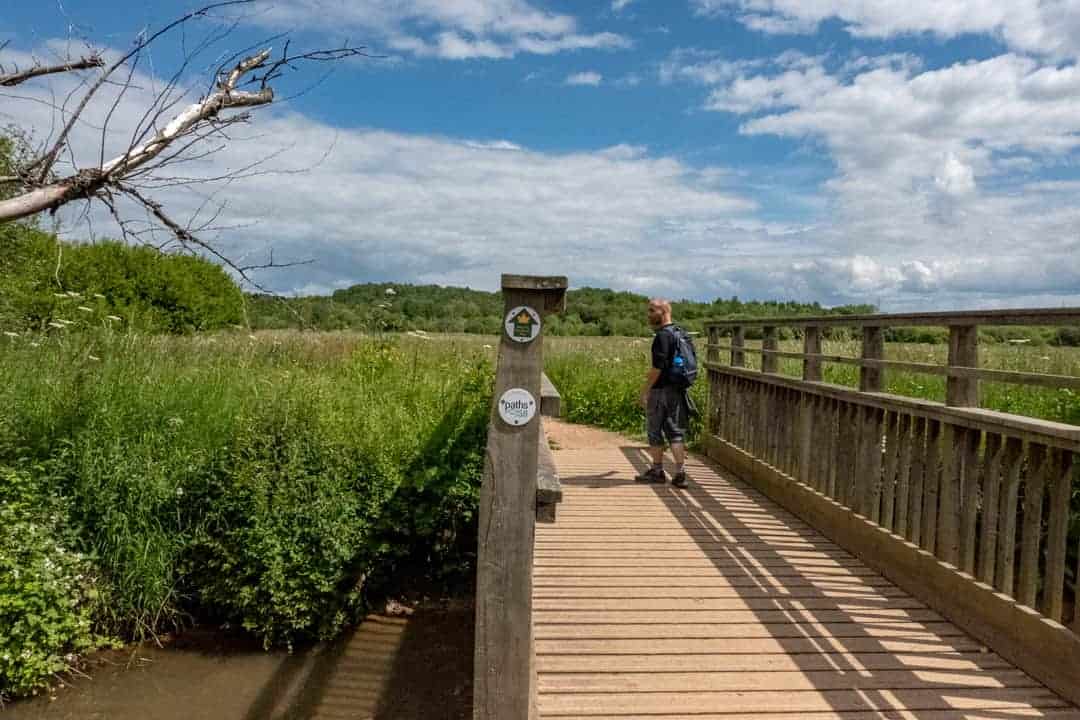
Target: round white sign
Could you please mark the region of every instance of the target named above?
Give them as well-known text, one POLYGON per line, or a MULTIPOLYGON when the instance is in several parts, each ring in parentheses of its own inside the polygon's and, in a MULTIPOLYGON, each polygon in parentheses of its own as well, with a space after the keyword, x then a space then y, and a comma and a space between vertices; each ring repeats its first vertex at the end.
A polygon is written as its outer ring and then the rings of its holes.
POLYGON ((529 306, 519 306, 512 309, 507 315, 504 322, 504 327, 509 338, 516 342, 527 343, 535 339, 539 334, 541 327, 541 319, 539 313, 529 306))
POLYGON ((530 392, 522 388, 511 388, 504 392, 499 400, 498 407, 499 414, 503 421, 512 426, 521 426, 530 422, 537 410, 537 402, 530 392))

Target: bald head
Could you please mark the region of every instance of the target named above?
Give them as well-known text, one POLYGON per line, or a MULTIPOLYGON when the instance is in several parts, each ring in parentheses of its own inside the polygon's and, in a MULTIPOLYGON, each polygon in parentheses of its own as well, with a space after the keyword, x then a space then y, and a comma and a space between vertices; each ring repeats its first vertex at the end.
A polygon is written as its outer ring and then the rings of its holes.
POLYGON ((649 300, 648 309, 648 320, 651 327, 657 329, 671 322, 672 309, 670 302, 663 298, 653 298, 649 300))

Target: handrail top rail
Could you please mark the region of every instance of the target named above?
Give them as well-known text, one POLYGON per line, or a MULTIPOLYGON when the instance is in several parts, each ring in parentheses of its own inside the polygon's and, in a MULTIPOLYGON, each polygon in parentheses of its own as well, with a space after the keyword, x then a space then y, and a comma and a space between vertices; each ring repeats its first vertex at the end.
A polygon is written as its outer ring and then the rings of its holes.
POLYGON ((760 327, 853 326, 878 327, 899 327, 930 326, 941 327, 983 325, 994 326, 1017 325, 1058 326, 1080 325, 1080 308, 1036 308, 910 313, 772 317, 760 317, 737 320, 717 320, 704 322, 706 328, 760 327))
POLYGON ((929 400, 881 392, 870 392, 822 381, 809 381, 783 375, 765 373, 755 370, 707 361, 703 365, 708 371, 735 376, 743 379, 787 388, 846 402, 892 411, 898 411, 1009 436, 1021 437, 1054 447, 1080 452, 1080 426, 975 407, 956 407, 929 400))

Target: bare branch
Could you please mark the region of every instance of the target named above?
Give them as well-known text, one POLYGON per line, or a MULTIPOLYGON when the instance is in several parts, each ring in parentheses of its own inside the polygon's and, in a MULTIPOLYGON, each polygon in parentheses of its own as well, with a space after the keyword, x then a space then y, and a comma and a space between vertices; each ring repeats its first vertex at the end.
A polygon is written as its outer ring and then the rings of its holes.
POLYGON ((74 199, 88 197, 107 184, 117 182, 158 156, 174 141, 192 132, 201 125, 217 117, 221 111, 238 107, 252 107, 270 103, 273 99, 273 90, 267 87, 255 92, 235 90, 236 84, 246 73, 261 66, 270 55, 269 49, 242 61, 219 86, 217 91, 202 101, 190 106, 172 120, 150 140, 105 163, 100 167, 80 170, 76 175, 32 190, 19 196, 0 202, 0 221, 19 219, 49 209, 53 209, 74 199))
POLYGON ((105 63, 101 55, 93 54, 79 59, 53 65, 46 65, 38 64, 28 69, 7 74, 0 74, 0 86, 13 87, 36 77, 53 74, 104 67, 105 63))
POLYGON ((275 263, 271 250, 268 263, 253 265, 239 265, 223 254, 211 244, 200 239, 187 227, 181 225, 166 214, 161 204, 141 194, 135 188, 122 184, 119 189, 140 203, 165 227, 171 231, 179 243, 187 249, 198 248, 210 254, 239 275, 242 279, 253 287, 265 293, 273 294, 251 278, 249 273, 254 270, 289 267, 311 263, 311 260, 286 263, 275 263))
POLYGON ((207 16, 213 10, 228 6, 253 3, 255 0, 223 0, 190 12, 168 24, 149 36, 140 39, 132 50, 108 67, 95 84, 91 86, 61 132, 55 144, 33 167, 40 167, 39 182, 44 182, 74 125, 94 95, 115 71, 162 35, 194 18, 207 16))

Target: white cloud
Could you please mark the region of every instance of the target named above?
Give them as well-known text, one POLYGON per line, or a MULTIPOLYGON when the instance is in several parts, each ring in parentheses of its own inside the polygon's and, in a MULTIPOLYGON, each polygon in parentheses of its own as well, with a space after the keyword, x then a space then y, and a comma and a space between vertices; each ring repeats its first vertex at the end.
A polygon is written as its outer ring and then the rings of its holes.
POLYGON ((363 38, 378 39, 390 49, 419 56, 458 60, 475 58, 504 59, 521 53, 547 55, 567 51, 593 49, 613 50, 630 47, 629 39, 611 32, 581 33, 575 17, 539 9, 526 0, 289 0, 275 3, 265 11, 251 16, 252 21, 275 28, 327 31, 337 34, 353 31, 363 38))
MULTIPOLYGON (((675 295, 799 298, 831 303, 879 301, 891 309, 1080 303, 1080 209, 1075 182, 1014 179, 1007 191, 992 188, 1023 157, 1033 166, 1075 158, 1080 136, 1080 90, 1070 67, 1045 66, 1015 55, 924 73, 901 61, 854 60, 832 73, 824 59, 789 54, 781 60, 708 73, 671 67, 671 79, 699 83, 745 115, 744 132, 782 135, 827 150, 837 169, 813 218, 787 224, 763 217, 754 201, 761 189, 725 168, 695 168, 642 146, 620 145, 592 152, 541 153, 504 138, 447 138, 364 129, 338 129, 280 108, 256 114, 250 131, 236 128, 223 151, 176 169, 177 175, 216 176, 280 151, 267 170, 309 169, 301 174, 265 173, 214 188, 228 205, 221 222, 240 226, 214 236, 232 256, 257 261, 270 245, 278 262, 311 258, 315 263, 268 274, 261 279, 283 291, 333 287, 373 279, 496 287, 500 272, 570 275, 572 282, 675 295)), ((114 88, 109 88, 74 137, 82 162, 92 159, 114 88)), ((165 188, 154 194, 172 214, 184 220, 196 213, 209 188, 165 188)), ((117 108, 107 154, 117 150, 144 108, 146 90, 137 90, 117 108)), ((0 116, 47 132, 53 118, 46 104, 6 99, 0 116)), ((74 79, 58 75, 19 89, 39 102, 66 95, 74 79)), ((87 236, 74 207, 64 218, 69 237, 87 236)), ((107 215, 90 215, 98 235, 116 234, 107 215)), ((154 88, 155 79, 137 75, 137 88, 154 88)))
POLYGON ((925 72, 908 56, 851 59, 843 63, 791 54, 768 63, 735 61, 684 52, 671 56, 661 76, 706 86, 705 108, 743 116, 742 134, 781 136, 827 154, 837 171, 822 187, 830 204, 822 223, 802 236, 819 257, 772 271, 776 282, 812 296, 855 301, 873 288, 886 303, 934 303, 939 307, 1022 298, 1080 297, 1080 206, 1071 184, 1028 182, 1015 173, 1080 160, 1080 70, 1074 65, 1044 65, 1031 58, 1011 54, 925 72))
POLYGON ((625 8, 629 6, 635 0, 612 0, 611 7, 613 12, 618 13, 622 12, 625 8))
POLYGON ((972 33, 993 35, 1014 50, 1057 58, 1075 58, 1080 52, 1080 3, 1070 0, 908 0, 904 2, 884 2, 872 0, 690 0, 691 6, 697 13, 710 16, 735 16, 751 29, 774 34, 812 34, 821 22, 834 18, 842 21, 850 34, 860 37, 886 38, 907 34, 929 33, 946 38, 972 33))
POLYGON ((594 71, 585 71, 572 74, 565 79, 564 84, 574 86, 591 86, 595 87, 600 85, 603 79, 602 75, 594 71))

